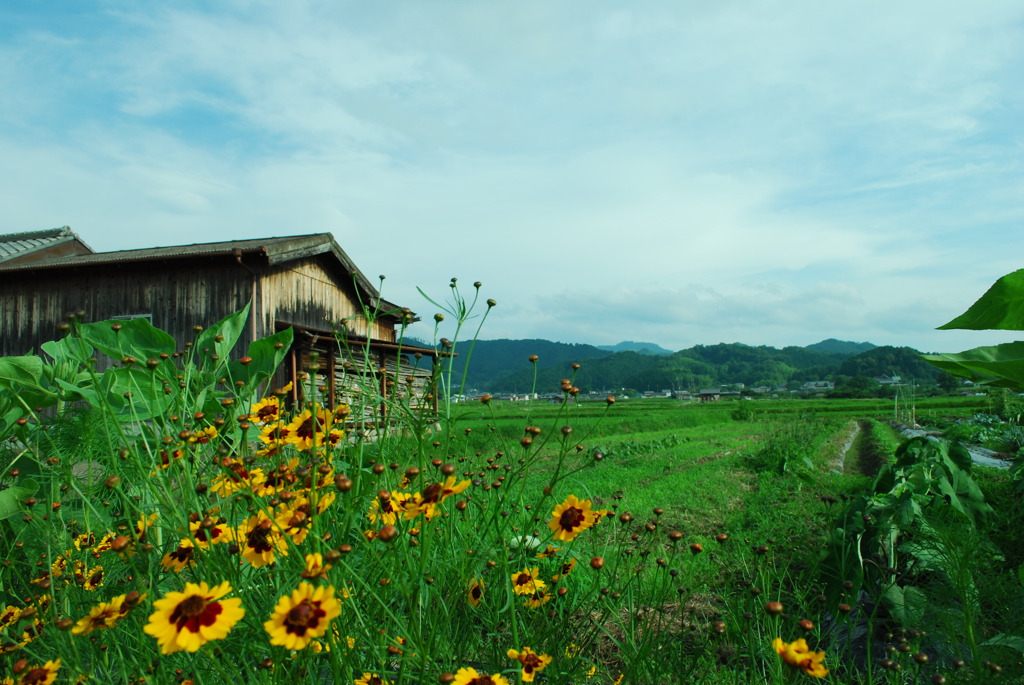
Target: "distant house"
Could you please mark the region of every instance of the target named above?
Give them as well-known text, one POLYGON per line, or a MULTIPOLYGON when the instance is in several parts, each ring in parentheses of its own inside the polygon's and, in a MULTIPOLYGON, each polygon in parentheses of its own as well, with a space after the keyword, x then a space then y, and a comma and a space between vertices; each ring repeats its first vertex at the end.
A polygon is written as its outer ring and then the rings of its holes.
MULTIPOLYGON (((317 353, 319 369, 316 380, 330 404, 368 382, 352 358, 368 348, 382 397, 398 393, 425 396, 435 350, 405 346, 400 359, 396 330, 404 317, 411 321, 413 313, 385 300, 328 233, 243 240, 95 253, 67 228, 0 236, 0 253, 13 256, 0 264, 0 356, 37 352, 41 343, 58 337, 58 326, 70 312, 83 311, 87 321, 142 317, 171 334, 180 345, 194 337, 194 325, 206 327, 252 302, 249 323, 236 348, 241 356, 251 342, 291 326, 295 335, 292 351, 275 382, 297 381, 317 353), (347 350, 340 350, 334 333, 342 331, 347 350), (369 321, 364 314, 365 307, 380 313, 369 321)), ((302 400, 303 383, 294 382, 292 400, 302 400)))
POLYGON ((808 393, 822 393, 834 390, 834 382, 830 381, 823 381, 819 380, 817 381, 813 381, 805 382, 801 387, 801 392, 808 393))
POLYGON ((700 402, 715 402, 720 401, 721 395, 720 389, 715 388, 713 389, 701 389, 699 392, 700 402))

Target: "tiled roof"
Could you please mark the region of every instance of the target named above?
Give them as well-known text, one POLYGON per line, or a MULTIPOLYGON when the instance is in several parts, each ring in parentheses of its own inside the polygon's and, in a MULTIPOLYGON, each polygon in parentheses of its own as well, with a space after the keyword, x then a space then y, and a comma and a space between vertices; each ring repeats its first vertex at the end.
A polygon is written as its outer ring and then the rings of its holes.
POLYGON ((84 245, 81 239, 67 226, 58 228, 28 232, 5 234, 0 234, 0 263, 37 251, 66 242, 77 240, 84 245))

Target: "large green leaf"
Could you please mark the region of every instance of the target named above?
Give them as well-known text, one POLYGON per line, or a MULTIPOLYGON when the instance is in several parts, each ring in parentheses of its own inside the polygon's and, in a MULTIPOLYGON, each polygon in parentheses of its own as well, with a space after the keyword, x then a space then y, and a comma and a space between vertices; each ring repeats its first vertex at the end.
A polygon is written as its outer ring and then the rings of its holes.
POLYGON ((22 479, 20 482, 6 489, 0 491, 0 521, 23 511, 22 501, 32 496, 37 492, 39 485, 34 479, 22 479))
POLYGON ((38 385, 43 375, 43 360, 34 355, 6 357, 0 358, 0 385, 11 387, 12 383, 24 384, 29 386, 38 385))
POLYGON ((293 341, 293 330, 289 328, 268 337, 255 341, 250 344, 248 351, 249 363, 245 366, 239 360, 232 361, 229 367, 230 377, 235 381, 244 381, 247 390, 251 390, 257 385, 270 378, 285 358, 293 341))
POLYGON ((882 593, 882 600, 889 609, 892 616, 900 625, 919 625, 923 619, 925 612, 929 605, 929 599, 923 590, 914 586, 903 587, 892 585, 882 593))
POLYGON ((80 363, 84 363, 93 353, 93 347, 86 341, 80 337, 74 336, 68 336, 56 341, 49 341, 42 343, 41 349, 57 362, 71 361, 80 363))
POLYGON ((1024 268, 999 278, 982 297, 964 313, 938 329, 997 330, 1024 330, 1024 268))
POLYGON ((216 368, 227 362, 228 356, 244 329, 248 316, 251 303, 247 303, 242 309, 225 317, 209 328, 203 331, 196 341, 195 346, 197 354, 202 354, 204 349, 208 350, 208 354, 215 354, 219 358, 207 368, 216 368))
POLYGON ((134 356, 141 362, 149 358, 155 358, 162 354, 172 354, 175 350, 175 341, 171 335, 153 326, 146 318, 136 318, 128 320, 111 320, 86 324, 81 327, 82 338, 104 354, 118 360, 127 355, 134 356), (114 325, 120 327, 116 331, 114 325))
POLYGON ((992 346, 979 347, 956 354, 922 355, 926 361, 952 374, 968 378, 976 383, 981 384, 1014 389, 1024 389, 1024 342, 1020 341, 992 346))

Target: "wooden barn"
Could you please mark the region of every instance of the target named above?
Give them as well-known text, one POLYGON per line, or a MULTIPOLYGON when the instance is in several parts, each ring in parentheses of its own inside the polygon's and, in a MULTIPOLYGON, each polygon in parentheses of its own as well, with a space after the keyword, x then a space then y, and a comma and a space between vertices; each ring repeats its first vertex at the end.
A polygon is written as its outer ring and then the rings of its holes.
MULTIPOLYGON (((397 331, 403 316, 411 319, 413 313, 385 300, 328 233, 95 253, 67 228, 0 236, 0 255, 15 255, 9 261, 0 261, 0 356, 38 353, 40 344, 58 336, 58 327, 69 313, 83 311, 87 321, 144 317, 181 343, 193 339, 195 325, 206 327, 251 302, 249 326, 236 347, 240 356, 252 341, 292 326, 295 336, 292 352, 275 382, 293 381, 292 399, 298 401, 308 383, 297 382, 315 352, 319 369, 314 383, 326 402, 353 401, 358 388, 366 388, 370 378, 383 398, 402 393, 425 398, 436 354, 433 349, 398 346, 397 331), (364 369, 367 348, 374 369, 364 369), (380 312, 369 320, 363 313, 368 309, 380 312), (339 330, 347 343, 339 345, 336 335, 339 330)), ((383 403, 367 412, 385 411, 383 403)))

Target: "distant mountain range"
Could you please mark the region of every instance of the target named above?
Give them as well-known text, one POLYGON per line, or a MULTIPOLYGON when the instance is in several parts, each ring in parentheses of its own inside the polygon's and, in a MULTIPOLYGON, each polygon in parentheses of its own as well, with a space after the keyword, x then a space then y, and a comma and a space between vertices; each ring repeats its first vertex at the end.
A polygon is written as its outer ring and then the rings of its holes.
POLYGON ((461 385, 461 375, 468 361, 467 387, 482 392, 525 392, 535 388, 539 392, 556 392, 563 378, 569 379, 584 391, 597 391, 685 389, 690 390, 727 384, 776 387, 818 380, 833 380, 856 376, 873 377, 895 375, 925 383, 934 382, 939 371, 919 358, 919 353, 911 348, 879 347, 867 342, 859 343, 830 339, 804 347, 791 346, 780 349, 767 346, 751 346, 737 343, 697 346, 673 353, 653 343, 625 342, 610 346, 559 343, 541 339, 525 340, 477 340, 470 353, 470 342, 458 343, 453 367, 457 384, 461 385), (529 361, 530 355, 537 355, 536 365, 529 361), (574 363, 581 365, 578 370, 571 369, 574 363))
POLYGON ((601 345, 597 346, 599 349, 614 352, 624 352, 628 351, 640 354, 665 355, 669 355, 673 353, 672 351, 653 343, 625 341, 614 345, 601 345))

